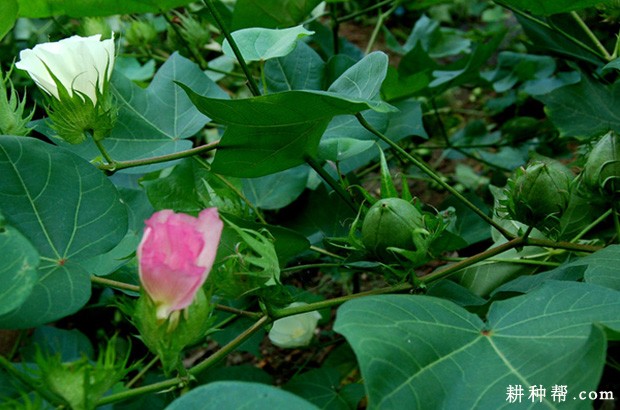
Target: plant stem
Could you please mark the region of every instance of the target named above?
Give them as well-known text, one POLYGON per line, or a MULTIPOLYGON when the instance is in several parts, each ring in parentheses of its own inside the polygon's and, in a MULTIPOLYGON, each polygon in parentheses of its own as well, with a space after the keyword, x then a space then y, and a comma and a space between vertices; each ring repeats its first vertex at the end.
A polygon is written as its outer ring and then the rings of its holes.
POLYGON ((385 0, 359 11, 350 14, 336 19, 338 23, 346 22, 355 18, 361 15, 367 14, 369 12, 382 7, 391 3, 394 3, 394 8, 396 8, 400 2, 400 0, 385 0))
POLYGON ((430 283, 448 276, 458 271, 474 264, 502 253, 516 247, 524 245, 523 238, 519 237, 473 256, 449 266, 449 267, 422 277, 418 279, 424 283, 430 283))
POLYGON ((189 372, 192 376, 198 374, 214 365, 234 350, 241 344, 264 326, 269 323, 271 319, 267 316, 262 316, 251 326, 213 354, 203 361, 190 369, 189 372))
POLYGON ((395 2, 389 10, 384 13, 379 11, 377 22, 374 28, 365 50, 365 54, 369 54, 371 52, 380 30, 383 25, 384 21, 395 11, 398 6, 398 2, 395 2))
POLYGON ((616 242, 620 244, 620 221, 618 213, 619 210, 617 205, 614 201, 613 208, 613 216, 614 224, 616 232, 616 242))
MULTIPOLYGON (((520 258, 521 259, 507 258, 496 258, 492 257, 485 260, 492 262, 498 262, 503 263, 518 264, 538 266, 543 266, 556 267, 562 265, 557 262, 552 262, 537 260, 526 259, 520 258)), ((458 262, 468 259, 466 258, 452 258, 446 257, 441 260, 452 262, 458 262)))
POLYGON ((445 181, 430 168, 407 152, 402 148, 377 130, 370 124, 365 119, 361 113, 355 115, 361 125, 380 139, 388 144, 389 146, 411 162, 417 167, 425 173, 433 180, 461 201, 486 222, 492 226, 503 236, 510 241, 514 236, 486 214, 445 181))
POLYGON ((103 145, 101 141, 93 138, 94 143, 101 153, 107 164, 112 165, 116 163, 111 157, 103 145))
POLYGON ((392 286, 354 294, 334 298, 301 306, 270 310, 269 315, 274 320, 293 315, 332 307, 343 303, 350 300, 362 297, 376 295, 394 293, 408 291, 414 288, 414 285, 407 283, 402 283, 392 286))
POLYGON ((595 246, 561 241, 557 242, 551 240, 534 238, 528 238, 523 245, 543 247, 558 249, 562 249, 571 251, 592 253, 602 249, 602 247, 595 246))
POLYGON ((109 164, 98 164, 99 169, 110 172, 115 172, 122 169, 165 162, 184 158, 200 154, 201 153, 216 149, 220 141, 218 139, 217 141, 187 150, 174 153, 149 158, 125 161, 115 161, 109 164))
POLYGON ((335 258, 345 260, 343 259, 347 259, 344 257, 328 251, 326 250, 313 245, 311 245, 310 248, 312 251, 328 256, 335 258))
POLYGON ((127 388, 129 388, 139 381, 146 373, 149 369, 159 362, 160 360, 159 356, 156 355, 153 359, 142 368, 125 386, 127 388))
POLYGON ((246 63, 236 43, 228 29, 225 25, 223 20, 213 3, 213 0, 202 0, 213 16, 217 24, 224 35, 235 55, 248 82, 248 86, 253 96, 260 96, 261 94, 259 88, 246 63))
MULTIPOLYGON (((262 316, 257 322, 230 342, 221 348, 211 356, 189 370, 188 374, 195 375, 209 368, 235 349, 247 339, 269 322, 270 319, 266 316, 262 316)), ((97 402, 97 407, 125 400, 145 394, 159 392, 173 388, 186 386, 186 380, 178 377, 170 379, 114 394, 108 395, 97 402)))
POLYGON ((570 14, 580 27, 594 44, 599 51, 600 51, 607 61, 611 61, 612 57, 597 37, 583 20, 575 11, 571 11, 570 14))
POLYGON ((321 177, 344 201, 354 212, 358 212, 358 208, 353 201, 349 193, 343 189, 341 185, 335 180, 331 176, 328 172, 324 170, 322 166, 313 158, 309 156, 305 156, 304 158, 307 164, 313 168, 321 177))
POLYGON ((598 218, 587 226, 572 239, 571 242, 575 242, 582 238, 585 234, 587 234, 590 230, 610 216, 613 211, 609 209, 598 218))
POLYGON ((91 282, 107 286, 130 291, 136 292, 140 292, 140 287, 136 285, 129 284, 122 282, 109 279, 93 275, 91 275, 91 282))
POLYGON ((215 309, 221 311, 231 313, 235 315, 243 316, 251 318, 258 319, 264 315, 261 313, 255 312, 251 312, 235 308, 225 305, 217 304, 216 306, 215 304, 215 309))
POLYGON ((281 272, 294 272, 306 269, 318 268, 331 267, 339 267, 343 265, 340 263, 317 263, 315 264, 309 264, 292 266, 285 268, 281 269, 281 272))

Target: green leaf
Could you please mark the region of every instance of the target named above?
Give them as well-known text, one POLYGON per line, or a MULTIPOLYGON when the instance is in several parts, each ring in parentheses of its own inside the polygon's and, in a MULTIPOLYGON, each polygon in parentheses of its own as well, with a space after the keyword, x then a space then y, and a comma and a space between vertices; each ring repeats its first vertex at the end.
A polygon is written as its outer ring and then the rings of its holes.
POLYGON ((0 5, 0 40, 12 29, 16 21, 18 14, 18 5, 17 0, 4 0, 0 5))
POLYGON ((257 410, 290 409, 301 410, 317 410, 318 408, 312 404, 293 394, 277 388, 258 383, 225 381, 213 383, 195 388, 170 404, 165 410, 211 410, 234 409, 250 408, 257 410))
MULTIPOLYGON (((139 159, 174 153, 191 148, 191 142, 187 140, 201 130, 209 120, 195 108, 183 90, 176 85, 174 81, 182 80, 197 94, 225 99, 228 95, 205 75, 196 64, 175 52, 159 69, 149 86, 143 89, 121 74, 115 72, 112 79, 113 90, 120 107, 117 121, 110 137, 101 142, 113 159, 122 161, 139 159)), ((89 160, 100 158, 101 154, 93 142, 89 140, 83 144, 71 146, 71 150, 89 160)), ((122 172, 143 173, 167 167, 171 163, 165 163, 126 169, 122 172)), ((60 141, 56 141, 61 145, 67 146, 60 141)))
POLYGON ((341 378, 338 369, 321 367, 323 368, 314 369, 292 378, 287 384, 283 386, 284 389, 305 399, 312 403, 321 409, 338 410, 347 410, 357 408, 358 401, 350 401, 346 395, 341 394, 340 383, 341 378))
POLYGON ((232 24, 233 30, 249 27, 257 27, 280 28, 289 27, 300 24, 322 0, 238 0, 235 5, 232 24))
POLYGON ((19 13, 21 17, 40 18, 62 15, 66 15, 74 17, 97 16, 103 16, 121 14, 137 14, 153 12, 159 12, 186 5, 191 2, 188 0, 84 0, 79 1, 65 0, 18 0, 19 6, 19 13))
POLYGON ((342 161, 362 153, 372 148, 377 143, 367 140, 361 140, 353 138, 341 137, 343 138, 336 137, 334 138, 324 138, 320 141, 318 154, 318 158, 333 161, 342 161))
POLYGON ((600 55, 596 51, 596 46, 584 32, 575 22, 574 18, 567 14, 563 14, 531 19, 517 14, 516 17, 530 41, 530 47, 544 52, 558 54, 574 59, 585 61, 596 65, 600 65, 605 62, 604 57, 600 55), (574 39, 576 39, 582 44, 587 46, 583 47, 576 46, 574 39))
POLYGON ((531 55, 507 51, 499 52, 497 68, 484 76, 488 81, 493 82, 493 87, 496 92, 504 92, 512 88, 518 83, 536 79, 538 80, 550 77, 555 72, 556 66, 555 62, 552 57, 546 56, 531 55))
POLYGON ((300 166, 262 177, 243 180, 243 191, 246 196, 253 204, 259 208, 267 210, 274 210, 282 208, 288 205, 298 198, 305 189, 308 180, 309 168, 306 164, 300 166))
POLYGON ((0 318, 0 327, 31 327, 54 320, 76 311, 86 303, 90 294, 90 275, 78 264, 86 259, 106 252, 118 244, 127 231, 127 210, 113 184, 97 169, 79 157, 63 149, 32 138, 0 136, 0 172, 3 176, 3 183, 0 189, 0 206, 9 224, 19 230, 35 247, 44 262, 40 265, 38 281, 29 297, 20 309, 0 318))
POLYGON ((291 53, 284 57, 270 60, 266 62, 264 67, 267 86, 269 93, 294 90, 320 90, 323 88, 325 64, 316 51, 303 42, 298 42, 297 46, 291 53))
POLYGON ((507 6, 514 8, 524 10, 536 15, 549 15, 574 11, 596 6, 605 2, 600 0, 548 0, 544 1, 534 0, 503 0, 498 4, 507 6))
POLYGON ((37 351, 46 355, 51 356, 58 354, 63 362, 69 362, 76 361, 85 356, 91 359, 94 357, 94 350, 89 338, 77 329, 68 330, 47 326, 41 326, 36 329, 26 345, 20 351, 23 360, 27 362, 35 362, 37 351))
POLYGON ((242 177, 259 177, 294 167, 305 162, 307 156, 316 157, 319 141, 331 119, 336 115, 353 114, 370 108, 380 112, 391 112, 394 108, 378 99, 378 92, 387 68, 387 55, 377 52, 369 55, 345 72, 332 85, 327 92, 317 91, 289 91, 252 98, 233 100, 226 100, 203 97, 197 94, 185 85, 180 84, 200 111, 217 122, 226 124, 227 128, 223 136, 213 163, 213 171, 220 174, 242 177))
POLYGON ((393 181, 390 170, 387 163, 383 150, 379 148, 380 156, 381 178, 381 198, 398 198, 399 196, 393 181))
POLYGON ((611 130, 620 132, 620 116, 615 109, 616 103, 620 97, 620 83, 605 85, 583 74, 581 82, 556 89, 548 94, 535 97, 544 103, 547 114, 553 123, 559 129, 561 137, 574 137, 582 141, 597 137, 611 130))
MULTIPOLYGON (((246 62, 255 61, 264 61, 285 56, 292 52, 295 48, 299 39, 313 34, 314 32, 307 30, 302 26, 297 26, 281 30, 256 27, 247 28, 236 31, 231 34, 243 57, 246 62)), ((222 45, 223 54, 235 59, 235 54, 226 39, 222 45)))
POLYGON ((35 327, 75 313, 87 303, 91 295, 91 285, 89 273, 79 265, 69 260, 65 265, 60 266, 56 264, 50 265, 40 265, 38 272, 38 280, 26 301, 17 309, 0 317, 0 328, 9 329, 21 329, 35 327))
POLYGON ((457 30, 441 28, 438 21, 433 20, 424 15, 416 21, 412 31, 401 51, 405 53, 411 51, 419 43, 431 58, 440 58, 455 55, 469 51, 471 45, 471 41, 464 37, 463 33, 457 30))
POLYGON ((335 329, 346 337, 356 353, 368 394, 368 408, 400 408, 404 402, 412 409, 426 409, 429 403, 438 408, 502 408, 506 406, 507 386, 521 385, 527 397, 530 387, 541 385, 550 390, 555 384, 568 386, 567 402, 555 404, 549 394, 542 401, 546 408, 567 408, 586 409, 592 407, 590 402, 571 400, 580 391, 596 390, 604 366, 606 345, 604 333, 595 323, 615 329, 620 328, 620 294, 616 291, 585 283, 549 282, 534 292, 492 304, 486 324, 477 316, 450 302, 435 297, 395 295, 362 298, 346 302, 338 311, 335 329))
POLYGON ((2 249, 2 258, 0 258, 0 316, 17 308, 25 301, 32 291, 37 281, 37 268, 39 261, 39 256, 36 250, 22 234, 11 226, 2 226, 1 221, 2 217, 0 214, 0 249, 2 249))

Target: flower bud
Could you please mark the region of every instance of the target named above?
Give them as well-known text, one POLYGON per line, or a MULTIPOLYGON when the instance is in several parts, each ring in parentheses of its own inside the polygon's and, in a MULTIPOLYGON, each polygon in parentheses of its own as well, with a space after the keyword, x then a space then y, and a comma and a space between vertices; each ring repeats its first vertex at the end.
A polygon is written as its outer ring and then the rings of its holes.
MULTIPOLYGON (((310 343, 319 320, 322 318, 318 311, 312 311, 277 319, 273 324, 268 336, 271 342, 275 345, 282 348, 291 348, 307 346, 310 343)), ((295 307, 307 305, 305 302, 295 302, 286 307, 295 307)))
POLYGON ((418 251, 418 244, 422 243, 421 238, 424 224, 422 214, 414 205, 400 198, 386 198, 378 201, 371 207, 363 221, 362 230, 362 242, 367 249, 381 260, 391 261, 395 259, 395 254, 388 248, 395 248, 414 251, 418 251))
POLYGON ((100 140, 109 135, 116 119, 116 110, 109 94, 108 85, 113 68, 115 58, 114 39, 100 41, 101 35, 95 35, 90 37, 75 36, 55 42, 40 44, 31 49, 21 50, 20 61, 15 64, 17 68, 27 71, 36 84, 47 94, 52 97, 48 111, 54 129, 60 137, 73 144, 82 143, 89 132, 96 141, 100 140))
POLYGON ((590 190, 605 197, 609 197, 616 198, 620 192, 620 142, 618 136, 615 132, 610 131, 601 138, 589 154, 587 161, 583 170, 583 182, 590 190))
POLYGON ((188 307, 207 278, 214 262, 224 223, 218 217, 217 207, 202 210, 197 218, 184 214, 176 214, 170 210, 157 211, 147 222, 143 237, 137 251, 140 279, 146 293, 156 306, 156 315, 159 320, 166 320, 171 313, 188 307))
POLYGON ((548 232, 553 232, 557 230, 559 223, 559 219, 568 205, 573 175, 561 162, 546 158, 533 161, 525 168, 518 169, 514 178, 509 184, 508 199, 508 214, 515 220, 548 232))

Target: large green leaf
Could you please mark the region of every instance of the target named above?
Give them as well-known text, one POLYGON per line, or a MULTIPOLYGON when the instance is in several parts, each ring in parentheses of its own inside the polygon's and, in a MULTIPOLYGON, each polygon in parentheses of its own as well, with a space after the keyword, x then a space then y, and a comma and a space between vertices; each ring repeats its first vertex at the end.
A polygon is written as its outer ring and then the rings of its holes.
POLYGON ((265 63, 265 73, 267 89, 269 93, 294 90, 319 90, 323 88, 325 64, 316 51, 303 42, 299 42, 293 52, 284 57, 270 60, 265 63))
POLYGON ((283 28, 293 26, 302 22, 322 0, 238 0, 235 5, 232 23, 232 29, 237 30, 242 28, 251 27, 283 28))
POLYGON ((525 408, 591 408, 590 402, 571 399, 581 391, 595 390, 604 367, 606 344, 604 333, 597 325, 620 329, 620 292, 590 284, 567 282, 549 282, 529 294, 492 304, 485 323, 477 316, 448 301, 426 296, 393 295, 362 298, 345 303, 338 311, 335 329, 346 337, 356 353, 364 379, 371 409, 399 409, 405 402, 410 409, 437 408, 504 408, 507 404, 507 386, 523 386, 525 408), (528 398, 530 386, 542 386, 548 390, 541 404, 533 404, 528 398), (550 392, 554 385, 567 385, 568 397, 565 403, 554 402, 550 392))
MULTIPOLYGON (((275 58, 283 57, 292 52, 295 48, 299 39, 313 34, 313 32, 305 29, 302 25, 281 30, 256 27, 247 28, 236 31, 231 34, 237 45, 245 61, 264 61, 275 58)), ((229 43, 226 39, 222 45, 223 54, 235 59, 235 55, 229 43)))
POLYGON ((191 0, 82 0, 78 1, 68 0, 18 0, 20 16, 24 17, 39 18, 61 15, 67 15, 75 17, 92 16, 102 16, 120 14, 159 12, 188 4, 191 0))
POLYGON ((316 405, 321 409, 332 410, 346 410, 357 408, 359 400, 363 397, 364 393, 362 385, 358 384, 350 384, 346 385, 341 388, 341 376, 336 368, 323 367, 306 372, 295 377, 284 386, 284 389, 301 397, 316 405), (346 388, 347 387, 356 389, 357 393, 346 388))
POLYGON ((309 169, 308 165, 302 165, 273 174, 257 178, 243 179, 243 191, 247 198, 256 206, 262 209, 271 210, 279 209, 288 205, 298 198, 306 187, 308 179, 309 169))
POLYGON ((341 75, 330 87, 327 92, 317 91, 290 91, 251 98, 235 100, 226 100, 203 97, 197 94, 189 87, 182 85, 200 111, 214 120, 227 126, 213 163, 213 171, 226 175, 245 177, 258 177, 291 168, 304 163, 307 156, 316 156, 320 139, 330 120, 336 115, 353 114, 370 108, 380 112, 389 112, 395 108, 378 99, 378 93, 386 72, 388 60, 385 54, 378 52, 369 55, 341 75))
POLYGON ((106 252, 118 244, 127 231, 127 210, 113 184, 98 170, 86 161, 62 148, 31 138, 0 136, 0 174, 4 177, 0 190, 0 207, 9 224, 19 230, 32 244, 42 258, 37 283, 27 300, 18 310, 0 318, 0 327, 30 327, 53 320, 74 312, 84 305, 90 296, 90 281, 88 273, 78 263, 106 252))
POLYGON ((26 238, 18 231, 10 226, 2 226, 2 217, 0 214, 0 249, 2 249, 2 258, 0 258, 0 316, 17 308, 25 301, 32 291, 37 280, 37 266, 39 262, 39 257, 38 253, 26 238))
POLYGON ((510 7, 527 11, 537 15, 547 15, 570 12, 598 5, 604 3, 612 3, 611 1, 591 0, 547 0, 543 1, 537 0, 502 0, 497 3, 510 7))
MULTIPOLYGON (((183 90, 173 82, 183 80, 197 94, 223 99, 228 98, 227 94, 205 75, 198 66, 175 52, 161 67, 148 87, 143 89, 119 73, 114 73, 112 80, 113 89, 120 107, 118 119, 110 137, 101 142, 114 160, 131 160, 168 154, 191 148, 191 142, 186 139, 196 134, 210 120, 195 108, 183 90)), ((100 152, 91 140, 79 145, 71 145, 70 149, 87 159, 92 160, 101 156, 100 152)), ((162 168, 171 165, 166 163, 127 169, 123 172, 140 173, 162 168)), ((59 144, 66 146, 61 140, 57 139, 59 144)))
POLYGON ((195 388, 169 405, 165 410, 226 410, 251 408, 257 410, 289 409, 302 410, 314 410, 319 409, 312 404, 293 394, 275 387, 257 383, 229 381, 222 381, 195 388))
POLYGON ((535 97, 545 103, 547 115, 558 129, 562 137, 574 137, 581 140, 585 140, 600 136, 610 130, 620 132, 620 115, 615 108, 620 98, 620 83, 605 85, 583 74, 581 82, 556 89, 548 94, 535 97))
POLYGON ((4 0, 0 5, 0 40, 9 32, 14 25, 18 15, 18 5, 17 0, 4 0))

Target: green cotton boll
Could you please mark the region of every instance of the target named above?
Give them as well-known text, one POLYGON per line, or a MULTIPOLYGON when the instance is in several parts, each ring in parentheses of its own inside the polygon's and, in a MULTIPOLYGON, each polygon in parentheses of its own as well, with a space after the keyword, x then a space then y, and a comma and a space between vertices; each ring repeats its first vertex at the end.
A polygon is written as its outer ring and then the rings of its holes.
POLYGON ((570 196, 571 185, 574 177, 570 170, 556 160, 546 159, 532 161, 526 168, 517 170, 515 177, 509 184, 510 188, 508 193, 509 203, 508 211, 512 218, 529 226, 534 226, 544 231, 553 232, 557 230, 559 223, 559 219, 567 207, 570 196))
POLYGON ((421 243, 418 237, 421 235, 420 231, 424 229, 423 217, 421 212, 412 204, 400 198, 386 198, 378 201, 371 207, 363 221, 362 230, 362 241, 367 250, 381 260, 391 262, 397 259, 394 252, 387 248, 395 248, 414 251, 419 251, 416 242, 421 243))
POLYGON ((601 138, 589 154, 586 164, 583 170, 583 181, 586 187, 592 192, 605 198, 612 199, 616 199, 620 191, 620 142, 618 136, 615 132, 610 131, 601 138))

